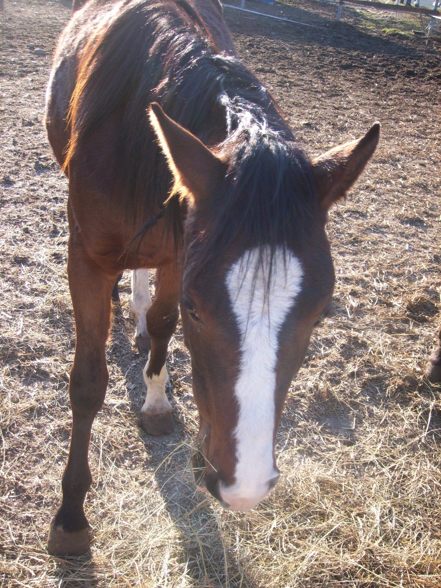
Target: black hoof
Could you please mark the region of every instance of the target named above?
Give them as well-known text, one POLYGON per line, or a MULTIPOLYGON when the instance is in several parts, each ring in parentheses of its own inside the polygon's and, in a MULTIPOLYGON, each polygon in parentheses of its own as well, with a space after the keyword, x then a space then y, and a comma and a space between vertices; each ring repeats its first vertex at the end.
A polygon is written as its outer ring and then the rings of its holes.
POLYGON ((69 532, 65 531, 62 527, 52 524, 50 530, 47 547, 49 554, 60 557, 65 556, 77 556, 89 553, 91 540, 89 527, 77 531, 69 532))

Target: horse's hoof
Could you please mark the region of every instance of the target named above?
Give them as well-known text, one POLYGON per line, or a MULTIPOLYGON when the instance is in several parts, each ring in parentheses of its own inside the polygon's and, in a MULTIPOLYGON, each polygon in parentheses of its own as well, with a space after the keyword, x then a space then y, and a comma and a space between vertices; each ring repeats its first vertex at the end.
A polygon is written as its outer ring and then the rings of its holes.
POLYGON ((135 337, 135 344, 140 354, 146 355, 149 353, 150 349, 150 337, 146 334, 140 334, 135 337))
POLYGON ((174 421, 172 412, 168 412, 157 414, 152 414, 144 412, 141 412, 140 420, 142 429, 148 434, 158 436, 171 434, 174 430, 174 421))
POLYGON ((441 365, 439 364, 429 363, 427 367, 426 374, 427 379, 432 383, 441 383, 441 365))
POLYGON ((90 548, 90 528, 88 527, 79 531, 67 532, 60 526, 56 526, 52 524, 50 529, 48 541, 48 554, 60 557, 65 556, 78 556, 89 552, 90 548))

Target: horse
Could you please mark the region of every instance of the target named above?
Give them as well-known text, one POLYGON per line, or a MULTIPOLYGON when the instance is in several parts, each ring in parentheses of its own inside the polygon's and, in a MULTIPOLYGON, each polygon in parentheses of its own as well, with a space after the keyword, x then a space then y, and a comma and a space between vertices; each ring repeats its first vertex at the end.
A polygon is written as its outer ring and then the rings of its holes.
POLYGON ((441 327, 438 333, 438 343, 431 356, 426 369, 426 376, 428 380, 432 383, 441 383, 441 327))
POLYGON ((148 434, 168 434, 173 426, 172 409, 165 392, 168 379, 166 366, 167 346, 176 326, 180 309, 185 343, 191 356, 192 384, 200 422, 198 441, 203 464, 198 483, 226 508, 243 512, 255 507, 268 495, 279 477, 275 455, 275 438, 288 388, 302 362, 313 328, 331 299, 335 278, 325 226, 330 206, 345 195, 375 151, 381 127, 376 122, 362 138, 349 141, 311 160, 301 148, 270 93, 239 59, 217 0, 90 0, 72 16, 59 41, 47 90, 46 125, 50 145, 68 180, 68 275, 76 328, 76 346, 69 387, 72 421, 69 456, 62 480, 62 502, 51 523, 48 548, 53 555, 76 555, 89 550, 90 534, 83 503, 92 480, 87 458, 92 423, 104 400, 108 377, 104 351, 110 323, 112 290, 119 275, 126 269, 135 270, 133 302, 150 336, 150 354, 143 373, 148 393, 141 409, 141 425, 148 434), (148 298, 148 272, 156 268, 156 293, 152 303, 148 298))

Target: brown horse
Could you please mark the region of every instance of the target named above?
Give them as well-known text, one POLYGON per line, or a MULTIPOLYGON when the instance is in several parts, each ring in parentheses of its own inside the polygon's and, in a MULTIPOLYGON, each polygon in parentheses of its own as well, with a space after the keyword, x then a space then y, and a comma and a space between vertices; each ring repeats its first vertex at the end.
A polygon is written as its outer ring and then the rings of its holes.
POLYGON ((70 395, 73 417, 69 459, 63 478, 63 500, 51 527, 49 550, 55 554, 78 554, 89 548, 88 523, 82 506, 91 481, 87 454, 92 423, 103 402, 108 378, 104 351, 110 323, 111 294, 116 279, 125 268, 135 269, 134 302, 139 314, 145 313, 152 348, 144 374, 148 392, 140 415, 144 429, 153 435, 171 431, 171 408, 165 393, 168 378, 165 364, 168 344, 176 325, 180 303, 184 334, 191 356, 194 394, 200 417, 200 437, 205 466, 201 482, 226 507, 242 511, 256 506, 269 492, 279 477, 274 455, 275 436, 287 390, 302 361, 313 328, 330 298, 335 280, 325 224, 329 207, 346 193, 373 154, 379 139, 378 123, 364 137, 341 146, 312 161, 301 150, 268 92, 237 58, 217 0, 91 0, 73 16, 59 42, 47 95, 47 127, 50 143, 69 180, 68 216, 70 229, 68 272, 76 325, 76 351, 70 381, 70 395), (147 269, 156 267, 156 294, 152 305, 147 298, 147 269))

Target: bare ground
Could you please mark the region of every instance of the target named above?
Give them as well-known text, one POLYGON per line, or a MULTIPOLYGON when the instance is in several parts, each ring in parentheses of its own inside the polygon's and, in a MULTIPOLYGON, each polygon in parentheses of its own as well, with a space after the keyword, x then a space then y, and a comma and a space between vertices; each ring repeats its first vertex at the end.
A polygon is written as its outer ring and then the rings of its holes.
POLYGON ((361 135, 375 119, 383 123, 383 137, 377 156, 348 199, 332 211, 329 227, 337 274, 337 285, 331 312, 315 332, 306 361, 290 391, 278 441, 282 479, 273 495, 248 516, 229 513, 196 493, 188 461, 198 418, 192 401, 189 361, 179 332, 172 343, 169 361, 178 426, 175 435, 157 440, 143 435, 136 422, 143 391, 141 371, 144 360, 133 349, 125 280, 121 305, 116 307, 112 341, 108 351, 111 379, 106 403, 94 426, 91 455, 94 483, 86 504, 95 539, 91 558, 64 560, 48 557, 45 546, 48 524, 60 498, 60 479, 67 454, 70 417, 66 388, 74 344, 71 312, 65 269, 67 230, 65 210, 67 184, 54 163, 41 124, 45 86, 55 39, 69 16, 68 2, 37 0, 6 2, 1 18, 0 89, 1 290, 0 377, 0 583, 9 587, 95 586, 194 587, 438 587, 441 583, 441 389, 424 381, 423 371, 439 319, 441 282, 440 195, 440 51, 415 38, 381 34, 381 27, 367 27, 356 10, 341 25, 334 24, 330 9, 317 2, 292 2, 282 10, 291 18, 321 26, 315 29, 266 20, 225 9, 242 57, 269 86, 308 152, 315 155, 336 143, 361 135))

